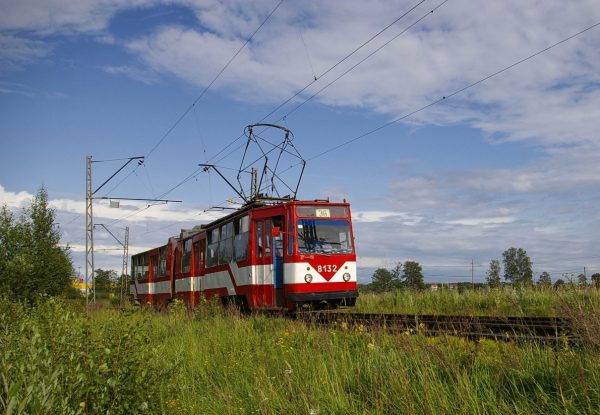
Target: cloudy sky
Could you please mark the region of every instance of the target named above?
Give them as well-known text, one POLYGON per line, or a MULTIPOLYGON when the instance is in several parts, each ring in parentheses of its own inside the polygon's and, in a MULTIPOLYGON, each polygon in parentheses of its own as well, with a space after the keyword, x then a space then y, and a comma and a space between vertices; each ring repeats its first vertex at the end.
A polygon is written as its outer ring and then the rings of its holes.
MULTIPOLYGON (((458 0, 367 1, 229 0, 99 0, 0 0, 0 202, 18 211, 42 185, 48 190, 65 243, 71 245, 75 267, 85 268, 85 156, 97 161, 146 156, 144 165, 130 164, 97 194, 103 197, 170 198, 184 203, 122 202, 119 209, 110 209, 107 199, 94 202, 95 219, 121 238, 125 225, 130 227, 130 253, 165 243, 167 236, 222 215, 212 206, 225 206, 234 195, 216 174, 198 170, 198 163, 217 163, 228 174, 239 165, 244 142, 240 137, 245 126, 259 121, 282 124, 294 132, 294 144, 308 162, 298 197, 351 201, 362 282, 369 279, 373 268, 411 259, 422 263, 427 281, 470 280, 472 260, 476 280, 483 280, 489 262, 511 246, 522 247, 531 255, 535 272, 549 271, 555 280, 565 273, 600 272, 598 237, 600 226, 600 3, 592 0, 508 0, 489 2, 458 0)), ((119 269, 121 261, 115 242, 103 229, 96 230, 97 266, 119 269)), ((93 185, 98 186, 124 163, 119 160, 93 163, 93 185)))

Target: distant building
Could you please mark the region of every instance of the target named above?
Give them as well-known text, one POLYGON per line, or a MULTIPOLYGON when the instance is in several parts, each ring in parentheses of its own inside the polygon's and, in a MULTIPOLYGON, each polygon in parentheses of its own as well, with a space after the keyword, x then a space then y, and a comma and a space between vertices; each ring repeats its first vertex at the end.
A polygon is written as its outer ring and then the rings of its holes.
POLYGON ((436 291, 440 289, 451 289, 453 290, 458 289, 458 283, 432 283, 428 285, 430 286, 431 291, 436 291))

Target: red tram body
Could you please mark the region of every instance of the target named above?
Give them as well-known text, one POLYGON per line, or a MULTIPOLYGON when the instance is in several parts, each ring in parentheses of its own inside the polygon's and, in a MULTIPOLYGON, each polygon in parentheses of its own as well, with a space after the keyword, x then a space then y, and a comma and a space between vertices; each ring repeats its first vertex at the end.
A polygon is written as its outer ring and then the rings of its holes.
POLYGON ((320 308, 354 304, 358 295, 356 257, 349 204, 324 201, 299 201, 289 200, 276 203, 256 202, 243 207, 233 213, 206 225, 197 226, 190 230, 183 230, 179 236, 170 238, 166 245, 132 256, 132 277, 129 294, 137 301, 163 307, 176 298, 191 306, 197 305, 201 298, 219 297, 224 303, 230 302, 248 310, 271 309, 293 310, 305 306, 320 308))

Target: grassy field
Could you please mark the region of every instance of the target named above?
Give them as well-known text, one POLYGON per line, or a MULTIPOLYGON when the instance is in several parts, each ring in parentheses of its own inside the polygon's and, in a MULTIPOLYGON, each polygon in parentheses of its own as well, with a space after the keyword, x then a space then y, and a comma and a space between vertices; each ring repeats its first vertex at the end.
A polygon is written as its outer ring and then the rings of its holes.
POLYGON ((537 288, 516 290, 509 287, 490 289, 467 290, 463 291, 445 289, 437 291, 422 291, 400 290, 395 292, 378 294, 370 293, 361 293, 354 311, 361 312, 392 313, 423 314, 472 315, 522 316, 562 316, 583 313, 600 314, 600 290, 589 287, 585 288, 574 286, 558 290, 550 288, 537 288))
POLYGON ((593 347, 556 349, 533 345, 520 346, 489 341, 471 342, 452 337, 432 338, 355 330, 314 328, 289 319, 260 316, 243 317, 208 304, 191 313, 179 305, 164 313, 142 310, 122 310, 100 309, 87 314, 77 306, 58 300, 48 300, 33 308, 26 308, 0 299, 0 409, 8 414, 128 414, 138 413, 161 414, 433 414, 454 413, 499 414, 597 413, 600 406, 600 353, 593 347))

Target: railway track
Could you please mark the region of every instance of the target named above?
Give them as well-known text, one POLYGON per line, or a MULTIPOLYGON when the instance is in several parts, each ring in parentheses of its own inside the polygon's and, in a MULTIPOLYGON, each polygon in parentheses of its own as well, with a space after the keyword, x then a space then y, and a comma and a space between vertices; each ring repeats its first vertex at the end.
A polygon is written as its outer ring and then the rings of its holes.
POLYGON ((308 323, 321 326, 337 326, 355 329, 359 327, 367 329, 378 329, 393 333, 420 334, 431 336, 440 335, 451 335, 475 339, 487 338, 497 340, 521 342, 527 341, 559 345, 569 344, 574 346, 580 342, 570 319, 558 317, 509 317, 487 316, 455 316, 433 315, 387 314, 322 312, 301 313, 298 317, 308 323))

